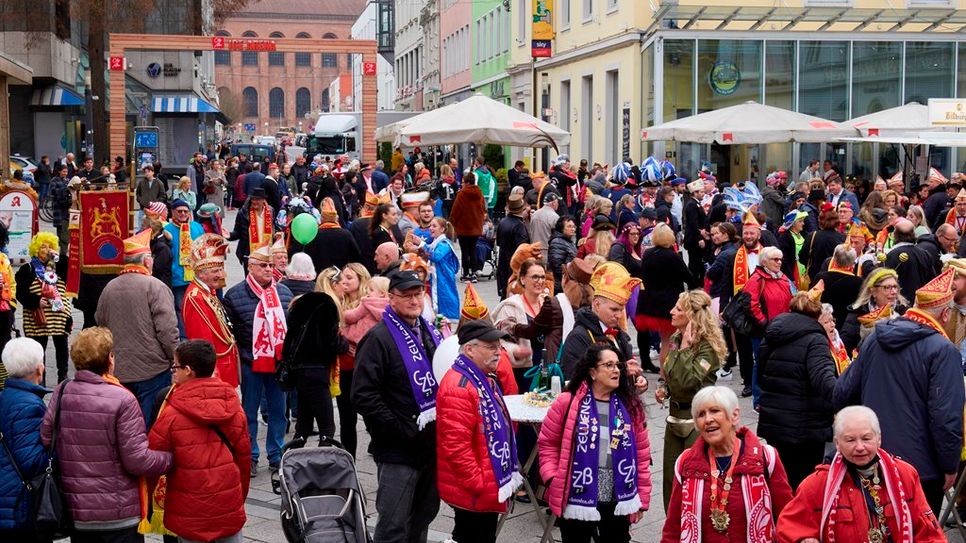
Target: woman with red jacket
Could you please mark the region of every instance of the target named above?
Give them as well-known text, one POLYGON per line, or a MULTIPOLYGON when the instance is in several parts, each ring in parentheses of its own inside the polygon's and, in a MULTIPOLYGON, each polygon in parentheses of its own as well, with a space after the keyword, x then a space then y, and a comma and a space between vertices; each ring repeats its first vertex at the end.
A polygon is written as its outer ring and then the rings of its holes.
POLYGON ((523 482, 511 420, 504 403, 501 390, 491 375, 495 374, 500 360, 500 340, 508 335, 482 319, 463 323, 457 334, 460 345, 460 354, 440 382, 436 400, 438 486, 440 498, 455 509, 452 538, 461 543, 495 543, 498 515, 506 511, 508 501, 523 482))
POLYGON ((545 498, 551 510, 560 520, 561 535, 564 542, 588 543, 592 540, 622 543, 630 542, 630 525, 637 522, 648 508, 651 494, 650 453, 644 409, 617 351, 610 345, 594 345, 576 366, 567 391, 558 396, 546 416, 538 438, 540 473, 547 486, 545 498))
POLYGON ((752 375, 752 389, 753 405, 757 410, 760 400, 760 390, 758 386, 758 355, 759 347, 764 336, 764 330, 771 321, 780 314, 788 312, 793 295, 797 292, 793 283, 781 270, 783 255, 782 251, 775 247, 766 247, 759 252, 759 264, 743 288, 750 296, 750 307, 753 315, 760 325, 760 332, 751 338, 755 362, 752 375))
POLYGON ((468 172, 464 178, 462 187, 456 195, 449 217, 455 231, 461 252, 463 272, 461 281, 476 279, 476 274, 480 266, 477 261, 476 244, 483 231, 483 225, 487 217, 486 210, 486 204, 482 191, 476 184, 474 172, 468 172))

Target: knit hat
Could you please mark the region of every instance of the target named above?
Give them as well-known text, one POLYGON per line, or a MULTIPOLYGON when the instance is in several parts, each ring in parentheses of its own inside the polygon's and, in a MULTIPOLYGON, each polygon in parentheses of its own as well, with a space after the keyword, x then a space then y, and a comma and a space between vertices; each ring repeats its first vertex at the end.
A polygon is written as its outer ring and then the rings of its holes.
POLYGON ((211 233, 207 233, 200 236, 193 241, 191 245, 191 256, 192 268, 196 271, 203 269, 221 267, 224 263, 229 245, 225 238, 219 235, 211 233))
POLYGON ((168 207, 162 202, 152 202, 143 210, 146 215, 153 218, 159 219, 162 221, 166 221, 168 217, 168 207))
POLYGON ((171 209, 174 210, 179 208, 180 207, 185 207, 190 209, 189 205, 185 200, 181 199, 175 199, 171 204, 171 209))
POLYGON ((489 316, 489 312, 485 303, 471 283, 467 283, 464 293, 464 298, 461 310, 461 318, 467 320, 487 319, 489 316))
POLYGON ((338 222, 338 214, 333 201, 329 196, 323 199, 321 206, 321 217, 322 223, 337 224, 338 222))
POLYGON ((956 274, 953 269, 948 268, 915 292, 915 307, 922 309, 932 309, 943 306, 953 299, 955 292, 952 287, 953 280, 956 274))
POLYGON ((615 262, 605 262, 598 267, 591 276, 590 285, 594 291, 594 295, 603 297, 620 304, 625 305, 630 298, 635 287, 641 285, 641 280, 632 277, 623 266, 615 262))
POLYGON ((124 254, 126 256, 133 256, 146 253, 150 253, 150 243, 152 232, 149 227, 134 235, 123 240, 124 254))

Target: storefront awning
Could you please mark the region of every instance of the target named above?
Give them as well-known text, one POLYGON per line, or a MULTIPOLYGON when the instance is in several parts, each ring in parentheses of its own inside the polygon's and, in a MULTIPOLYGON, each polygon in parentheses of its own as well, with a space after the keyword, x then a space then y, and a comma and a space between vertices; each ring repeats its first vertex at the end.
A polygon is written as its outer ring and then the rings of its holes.
POLYGON ((156 95, 152 97, 151 107, 151 111, 155 113, 220 113, 218 108, 194 94, 179 94, 177 95, 156 95))
POLYGON ((75 92, 59 85, 55 85, 42 89, 38 89, 34 91, 30 104, 31 106, 54 107, 61 107, 84 106, 85 102, 83 97, 75 92))

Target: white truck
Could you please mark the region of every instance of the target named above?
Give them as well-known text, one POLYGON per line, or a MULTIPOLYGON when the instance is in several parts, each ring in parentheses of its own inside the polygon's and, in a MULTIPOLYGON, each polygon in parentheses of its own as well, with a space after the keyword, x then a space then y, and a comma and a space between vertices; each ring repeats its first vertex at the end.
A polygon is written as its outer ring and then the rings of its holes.
MULTIPOLYGON (((359 159, 362 146, 362 133, 360 129, 362 122, 362 112, 345 112, 343 113, 322 113, 316 123, 313 131, 309 133, 303 138, 296 138, 296 144, 306 148, 306 156, 310 159, 316 155, 335 157, 345 154, 352 159, 359 159)), ((368 127, 366 136, 372 138, 377 127, 386 125, 417 115, 423 112, 414 112, 378 111, 376 127, 368 127)))

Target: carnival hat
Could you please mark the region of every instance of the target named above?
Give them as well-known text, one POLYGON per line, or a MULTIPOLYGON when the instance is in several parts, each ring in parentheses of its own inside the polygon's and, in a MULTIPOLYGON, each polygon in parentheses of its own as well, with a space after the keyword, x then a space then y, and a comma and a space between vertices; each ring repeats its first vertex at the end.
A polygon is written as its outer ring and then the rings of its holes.
POLYGON ((743 218, 742 225, 743 227, 747 227, 762 228, 759 222, 753 213, 749 211, 745 213, 743 218))
POLYGON ((921 309, 932 309, 946 305, 954 296, 953 282, 956 272, 952 269, 947 269, 941 273, 915 292, 915 306, 921 309))
POLYGON ((249 256, 249 260, 254 260, 262 262, 271 263, 272 261, 272 253, 270 248, 268 244, 266 243, 252 252, 249 256))
POLYGON ((467 283, 464 293, 464 298, 460 314, 462 319, 471 320, 485 319, 489 317, 489 312, 485 303, 471 283, 467 283))
POLYGON ((422 204, 428 202, 430 199, 430 193, 425 191, 419 191, 417 192, 408 192, 403 194, 400 199, 403 208, 417 208, 422 204))
POLYGON ((595 296, 600 296, 623 305, 629 300, 635 287, 641 285, 641 280, 630 276, 626 269, 618 263, 609 261, 598 266, 591 277, 590 284, 595 296))
POLYGON ((321 206, 321 219, 322 223, 337 224, 338 222, 338 214, 333 201, 329 196, 323 199, 321 206))
POLYGON ((379 197, 375 194, 371 192, 367 191, 365 195, 365 205, 368 206, 374 207, 378 206, 380 202, 379 197))
POLYGON ((810 288, 806 293, 811 300, 816 301, 820 301, 825 289, 824 279, 820 279, 817 283, 810 288))
POLYGON ((150 253, 150 243, 152 235, 151 229, 147 228, 136 234, 123 240, 124 254, 127 257, 146 253, 150 253))
POLYGON ((282 235, 278 235, 275 241, 271 246, 271 254, 287 254, 287 250, 286 245, 284 239, 282 235))
POLYGON ((705 182, 702 180, 696 180, 687 184, 687 188, 689 192, 694 193, 699 191, 703 191, 705 188, 705 182))
POLYGON ((865 314, 858 317, 858 322, 864 327, 870 327, 880 320, 888 319, 892 316, 893 310, 892 306, 890 304, 886 304, 871 312, 865 314))
POLYGON ((168 207, 162 202, 152 202, 142 211, 148 216, 162 221, 166 221, 168 217, 168 207))
POLYGON ((194 270, 223 266, 229 245, 225 238, 219 235, 211 233, 207 233, 200 236, 193 241, 191 245, 191 256, 192 266, 194 270))
POLYGON ((948 269, 952 269, 959 274, 966 275, 966 258, 954 258, 947 261, 944 267, 944 270, 948 269))
POLYGON ((586 284, 590 283, 594 270, 594 266, 586 260, 582 258, 574 258, 571 262, 565 265, 564 271, 569 278, 579 283, 586 284))
POLYGON ((956 199, 957 201, 962 199, 966 199, 966 189, 961 189, 959 193, 957 194, 956 199))
POLYGON ((805 219, 808 215, 806 212, 798 210, 789 211, 785 216, 784 215, 782 228, 788 230, 796 221, 805 219))

